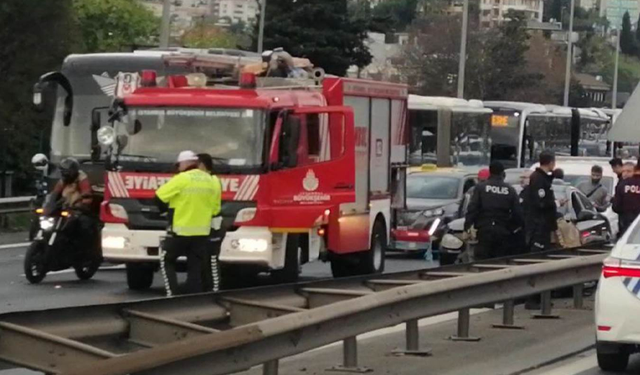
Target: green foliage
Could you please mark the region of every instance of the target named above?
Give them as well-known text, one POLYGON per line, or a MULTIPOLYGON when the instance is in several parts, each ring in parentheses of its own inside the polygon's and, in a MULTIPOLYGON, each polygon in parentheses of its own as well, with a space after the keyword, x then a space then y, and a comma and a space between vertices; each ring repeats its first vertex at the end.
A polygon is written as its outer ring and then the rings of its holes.
POLYGON ((192 28, 184 33, 181 39, 182 44, 184 47, 197 48, 236 48, 238 44, 238 38, 231 32, 208 22, 200 22, 192 28))
POLYGON ((29 163, 32 155, 37 152, 47 151, 46 146, 50 129, 50 114, 36 113, 31 105, 33 85, 43 73, 58 68, 64 57, 76 48, 75 22, 72 13, 70 0, 60 0, 53 2, 37 0, 1 0, 0 6, 0 75, 3 81, 0 93, 0 170, 14 170, 19 181, 26 181, 27 174, 31 169, 29 163))
POLYGON ((627 55, 635 55, 637 52, 637 44, 631 30, 631 24, 629 12, 625 12, 622 21, 622 25, 620 37, 620 48, 622 52, 627 55))
POLYGON ((86 52, 100 52, 129 50, 133 45, 152 44, 157 38, 160 22, 152 13, 137 1, 127 0, 73 0, 73 5, 79 24, 86 52))
POLYGON ((404 31, 407 27, 411 25, 417 14, 418 0, 387 0, 380 3, 374 8, 373 7, 372 17, 376 19, 390 19, 393 29, 397 31, 404 31))
POLYGON ((351 64, 363 67, 369 64, 372 58, 364 42, 367 36, 367 24, 365 20, 351 18, 347 12, 347 0, 325 0, 321 2, 314 0, 294 0, 270 0, 266 8, 264 38, 264 49, 270 49, 282 47, 294 56, 305 57, 309 58, 314 65, 324 68, 329 74, 344 75, 351 64))

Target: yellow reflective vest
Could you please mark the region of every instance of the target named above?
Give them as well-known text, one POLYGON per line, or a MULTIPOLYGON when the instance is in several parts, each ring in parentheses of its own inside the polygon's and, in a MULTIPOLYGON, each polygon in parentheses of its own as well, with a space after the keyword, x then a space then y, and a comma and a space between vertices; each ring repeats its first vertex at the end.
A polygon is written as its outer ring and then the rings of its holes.
POLYGON ((219 213, 221 205, 221 185, 218 178, 198 169, 193 169, 175 175, 171 180, 159 188, 156 192, 157 197, 163 202, 168 204, 170 209, 173 209, 172 231, 179 236, 208 236, 210 233, 212 217, 219 213))

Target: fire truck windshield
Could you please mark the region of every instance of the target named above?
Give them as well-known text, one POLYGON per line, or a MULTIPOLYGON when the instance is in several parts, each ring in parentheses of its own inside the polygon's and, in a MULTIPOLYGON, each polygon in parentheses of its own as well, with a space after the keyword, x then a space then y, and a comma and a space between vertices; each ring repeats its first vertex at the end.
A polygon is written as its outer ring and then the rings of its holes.
POLYGON ((265 114, 263 110, 228 108, 159 108, 146 107, 142 108, 129 108, 127 115, 114 124, 117 134, 128 136, 127 144, 121 151, 121 156, 131 155, 143 157, 148 161, 163 163, 172 163, 181 150, 191 150, 197 153, 208 153, 216 160, 230 167, 245 168, 256 168, 262 165, 263 155, 265 114))

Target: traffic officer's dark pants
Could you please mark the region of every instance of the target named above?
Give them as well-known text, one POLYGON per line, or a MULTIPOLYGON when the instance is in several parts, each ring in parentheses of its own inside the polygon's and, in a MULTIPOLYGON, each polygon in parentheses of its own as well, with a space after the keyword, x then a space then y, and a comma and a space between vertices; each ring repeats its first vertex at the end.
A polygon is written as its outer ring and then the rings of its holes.
POLYGON ((222 239, 222 235, 221 231, 212 230, 209 238, 208 239, 209 243, 207 247, 207 251, 202 271, 203 286, 205 291, 217 291, 220 286, 220 267, 218 261, 218 257, 220 253, 222 239))
POLYGON ((508 229, 500 225, 488 225, 478 229, 478 243, 475 250, 474 256, 475 260, 481 260, 506 256, 510 254, 511 233, 508 229))
POLYGON ((209 252, 210 240, 209 236, 194 236, 190 237, 182 236, 174 236, 172 237, 167 237, 163 243, 164 259, 165 287, 168 288, 168 295, 174 295, 179 294, 179 287, 177 279, 176 264, 178 258, 182 256, 187 256, 187 281, 184 290, 185 293, 198 293, 206 291, 203 276, 203 270, 206 265, 210 264, 207 260, 209 252))

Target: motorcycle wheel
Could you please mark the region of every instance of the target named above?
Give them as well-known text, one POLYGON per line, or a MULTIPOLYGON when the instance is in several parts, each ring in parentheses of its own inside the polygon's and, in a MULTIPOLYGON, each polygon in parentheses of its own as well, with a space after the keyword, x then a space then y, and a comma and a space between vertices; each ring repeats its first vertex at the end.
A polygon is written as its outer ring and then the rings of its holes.
POLYGON ((98 270, 102 263, 101 259, 97 258, 83 262, 85 264, 73 266, 77 277, 81 280, 88 280, 92 278, 98 270))
POLYGON ((46 244, 40 241, 36 241, 31 243, 26 253, 24 261, 24 270, 27 280, 32 284, 40 283, 45 277, 47 272, 46 267, 45 260, 46 244))

